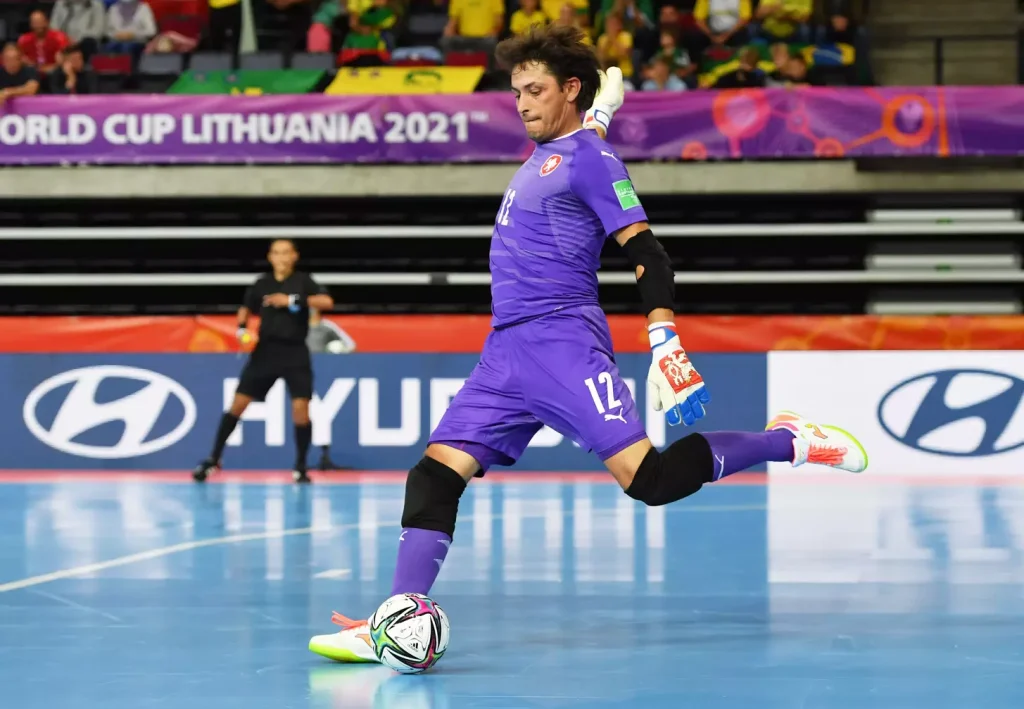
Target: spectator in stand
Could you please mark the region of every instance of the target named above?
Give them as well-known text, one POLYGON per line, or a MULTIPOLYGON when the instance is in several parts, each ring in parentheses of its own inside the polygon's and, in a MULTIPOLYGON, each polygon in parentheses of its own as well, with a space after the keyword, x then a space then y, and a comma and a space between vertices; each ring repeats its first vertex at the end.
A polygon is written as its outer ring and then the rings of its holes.
POLYGON ((107 12, 102 0, 57 0, 50 19, 51 26, 56 30, 63 32, 69 40, 80 47, 86 60, 95 54, 105 33, 107 21, 107 12))
POLYGON ((686 39, 691 55, 698 60, 710 46, 720 46, 741 47, 748 43, 749 39, 748 25, 752 17, 751 0, 697 0, 693 13, 695 23, 699 31, 686 39))
POLYGON ((62 52, 62 62, 60 66, 48 75, 50 93, 61 95, 84 95, 97 93, 97 84, 95 74, 86 67, 82 50, 78 45, 71 45, 62 52))
POLYGON ((449 22, 445 28, 441 42, 441 47, 444 52, 457 51, 485 51, 493 54, 497 41, 503 30, 505 8, 503 0, 451 0, 449 8, 449 22))
POLYGON ((790 52, 789 45, 783 42, 777 42, 770 46, 769 51, 774 67, 772 73, 778 72, 784 69, 789 60, 792 56, 790 52))
POLYGON ((242 0, 208 0, 209 14, 207 33, 208 39, 208 46, 211 51, 237 53, 241 37, 242 23, 242 0))
MULTIPOLYGON (((656 26, 653 20, 654 14, 651 0, 602 0, 602 8, 598 14, 595 28, 599 34, 604 33, 604 21, 610 14, 619 14, 622 19, 625 29, 635 36, 637 32, 657 33, 656 26)), ((656 33, 654 37, 656 43, 656 33)))
POLYGON ((174 31, 167 31, 159 34, 151 40, 145 47, 144 53, 149 54, 186 54, 195 51, 199 43, 196 38, 186 36, 174 31))
POLYGON ((3 67, 0 71, 0 107, 10 98, 35 95, 39 88, 38 74, 33 67, 26 66, 22 59, 21 52, 16 43, 10 42, 4 45, 2 60, 3 67))
MULTIPOLYGON (((574 26, 581 29, 585 29, 585 25, 582 24, 582 20, 574 5, 567 2, 562 5, 559 16, 552 24, 563 26, 574 26)), ((585 32, 583 36, 583 43, 592 47, 593 42, 589 34, 585 32)))
POLYGON ((296 51, 303 51, 307 43, 307 36, 312 22, 313 12, 311 0, 266 0, 274 12, 267 18, 268 25, 275 28, 279 42, 278 48, 281 52, 289 53, 296 51))
POLYGON ((735 70, 719 77, 713 88, 725 89, 760 88, 766 86, 766 79, 764 74, 758 67, 760 59, 760 52, 755 48, 749 47, 740 52, 739 67, 735 70))
POLYGON ((810 43, 811 35, 808 23, 811 17, 813 0, 761 0, 756 13, 756 18, 760 23, 758 35, 769 42, 793 42, 810 43))
POLYGON ((63 32, 50 28, 48 17, 41 11, 37 10, 32 12, 29 19, 30 31, 23 34, 18 41, 18 46, 21 52, 23 60, 26 64, 34 67, 42 80, 57 66, 61 51, 70 44, 67 37, 63 32))
POLYGON ((807 62, 803 56, 795 55, 790 58, 768 77, 767 86, 790 88, 800 86, 816 86, 824 84, 813 70, 808 69, 807 62))
POLYGON ((585 29, 590 27, 589 3, 588 0, 540 0, 540 7, 551 23, 556 24, 565 24, 558 21, 562 18, 563 10, 567 4, 570 8, 570 13, 573 17, 575 21, 574 26, 585 29))
POLYGON ((666 4, 660 8, 657 25, 638 30, 634 35, 634 43, 640 54, 640 60, 645 65, 649 65, 650 61, 660 52, 660 40, 662 33, 668 30, 676 33, 677 38, 681 37, 683 28, 681 15, 675 6, 666 4))
POLYGON ((843 54, 842 44, 854 49, 853 65, 839 72, 844 77, 845 83, 853 85, 860 83, 870 85, 874 83, 870 67, 868 36, 863 26, 864 14, 864 0, 818 0, 815 13, 818 25, 815 41, 826 52, 830 49, 843 54))
POLYGON ((349 31, 344 40, 343 50, 353 50, 357 53, 375 52, 379 58, 383 59, 383 54, 389 50, 389 43, 385 34, 397 23, 397 16, 388 4, 388 0, 351 0, 349 7, 349 31))
POLYGON ((673 73, 673 64, 672 60, 663 55, 658 55, 653 60, 649 69, 648 76, 641 87, 645 91, 683 91, 687 89, 686 83, 673 73))
POLYGON ((654 62, 660 59, 664 59, 669 63, 670 73, 684 83, 687 88, 696 88, 696 66, 691 60, 687 50, 678 45, 679 29, 667 29, 662 30, 660 37, 660 49, 649 62, 644 72, 646 79, 652 78, 651 72, 655 69, 654 62))
POLYGON ((510 20, 510 32, 514 35, 521 35, 527 33, 533 26, 545 26, 548 22, 548 17, 539 7, 538 0, 519 0, 519 9, 514 12, 510 20))
POLYGON ((108 8, 107 19, 107 36, 110 40, 105 48, 107 52, 131 54, 138 57, 147 42, 157 34, 157 28, 153 12, 148 4, 139 0, 118 0, 108 8))
POLYGON ((634 70, 632 61, 633 43, 633 36, 625 30, 622 16, 616 13, 611 13, 605 18, 604 25, 605 32, 598 38, 596 46, 596 53, 602 70, 607 71, 609 67, 617 66, 627 80, 632 79, 634 70))
POLYGON ((344 14, 343 0, 323 0, 313 16, 311 25, 307 33, 307 52, 316 53, 328 53, 332 51, 333 28, 337 19, 344 14))

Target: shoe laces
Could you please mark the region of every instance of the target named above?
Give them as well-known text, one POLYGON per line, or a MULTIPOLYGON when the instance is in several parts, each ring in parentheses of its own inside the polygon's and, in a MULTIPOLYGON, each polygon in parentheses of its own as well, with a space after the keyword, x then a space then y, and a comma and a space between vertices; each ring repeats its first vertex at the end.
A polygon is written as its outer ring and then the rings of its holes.
POLYGON ((808 449, 807 462, 812 464, 835 465, 842 463, 848 451, 846 447, 822 444, 811 444, 808 449))
POLYGON ((335 624, 340 626, 346 630, 368 625, 368 620, 353 620, 333 610, 331 621, 335 624))

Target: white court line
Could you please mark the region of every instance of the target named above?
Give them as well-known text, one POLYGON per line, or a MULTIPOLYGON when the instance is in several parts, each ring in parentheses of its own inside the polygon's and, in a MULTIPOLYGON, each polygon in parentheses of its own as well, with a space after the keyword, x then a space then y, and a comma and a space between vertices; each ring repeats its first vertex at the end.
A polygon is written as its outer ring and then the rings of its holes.
POLYGON ((11 582, 0 584, 0 593, 8 592, 40 585, 64 579, 88 574, 170 555, 178 552, 219 545, 261 540, 266 540, 327 531, 339 531, 349 528, 358 528, 356 524, 336 527, 311 527, 220 537, 181 543, 91 564, 75 567, 11 582))
MULTIPOLYGON (((71 568, 1 584, 0 593, 4 593, 45 584, 64 579, 71 578, 170 555, 179 552, 220 545, 280 538, 322 532, 336 532, 357 529, 364 525, 359 522, 346 525, 298 528, 257 533, 234 535, 181 543, 91 564, 71 568)), ((764 510, 767 506, 760 504, 745 505, 722 505, 680 506, 674 509, 667 509, 665 513, 694 512, 720 512, 764 510)), ((400 526, 397 521, 373 525, 378 529, 400 526)), ((460 522, 472 521, 472 516, 460 518, 460 522)), ((572 510, 566 510, 564 516, 572 517, 572 510)), ((500 519, 503 515, 490 515, 491 519, 500 519)))
POLYGON ((32 590, 30 593, 53 600, 72 608, 93 614, 99 615, 118 624, 124 624, 123 620, 113 615, 98 609, 83 605, 58 595, 39 590, 32 590))

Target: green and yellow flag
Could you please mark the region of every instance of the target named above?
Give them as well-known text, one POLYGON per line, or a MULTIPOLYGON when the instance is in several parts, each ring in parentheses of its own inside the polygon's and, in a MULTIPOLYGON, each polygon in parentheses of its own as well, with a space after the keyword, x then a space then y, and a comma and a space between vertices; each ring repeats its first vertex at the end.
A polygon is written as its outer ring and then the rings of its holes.
POLYGON ((318 70, 251 70, 246 71, 186 72, 168 89, 168 93, 175 94, 202 95, 253 95, 276 94, 302 94, 310 92, 317 84, 325 72, 318 70))

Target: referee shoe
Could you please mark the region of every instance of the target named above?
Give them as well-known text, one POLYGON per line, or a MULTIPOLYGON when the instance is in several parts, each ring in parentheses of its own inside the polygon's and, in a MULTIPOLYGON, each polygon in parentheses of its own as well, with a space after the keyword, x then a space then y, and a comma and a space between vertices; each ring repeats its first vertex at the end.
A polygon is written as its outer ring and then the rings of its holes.
POLYGON ((304 468, 297 468, 292 471, 293 478, 293 482, 301 484, 307 484, 311 483, 311 480, 306 469, 304 468))
POLYGON ((195 482, 205 482, 211 474, 220 469, 220 462, 215 460, 212 458, 208 458, 204 460, 193 470, 192 477, 195 482))

